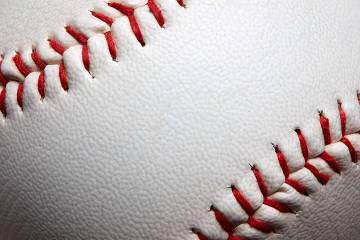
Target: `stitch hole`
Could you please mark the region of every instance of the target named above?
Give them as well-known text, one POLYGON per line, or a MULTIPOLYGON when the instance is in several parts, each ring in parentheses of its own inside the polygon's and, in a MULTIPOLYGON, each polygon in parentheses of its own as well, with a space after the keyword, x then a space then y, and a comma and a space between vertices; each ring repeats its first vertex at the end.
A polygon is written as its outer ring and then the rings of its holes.
POLYGON ((193 234, 197 235, 198 239, 201 240, 208 240, 208 238, 204 235, 203 235, 199 229, 195 228, 191 228, 190 230, 193 234))
POLYGON ((357 99, 360 106, 360 91, 358 90, 356 91, 357 97, 357 99))

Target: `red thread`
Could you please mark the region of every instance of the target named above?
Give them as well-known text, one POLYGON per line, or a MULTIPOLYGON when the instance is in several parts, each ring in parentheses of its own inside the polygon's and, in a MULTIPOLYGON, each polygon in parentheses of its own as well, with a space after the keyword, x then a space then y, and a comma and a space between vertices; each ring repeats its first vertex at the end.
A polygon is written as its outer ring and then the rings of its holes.
POLYGON ((261 174, 259 170, 254 166, 253 165, 252 170, 253 172, 257 181, 259 188, 261 192, 264 197, 264 198, 268 195, 267 190, 267 189, 264 179, 263 179, 261 174))
POLYGON ((185 1, 183 0, 177 0, 178 4, 183 7, 185 7, 185 1))
POLYGON ((322 130, 324 138, 325 144, 326 145, 330 144, 331 142, 330 126, 329 119, 324 116, 322 112, 320 114, 320 123, 322 130))
POLYGON ((68 33, 82 45, 86 45, 87 44, 87 40, 88 40, 86 36, 83 34, 77 31, 73 28, 70 26, 66 26, 65 29, 67 32, 68 33))
POLYGON ((194 232, 198 237, 199 240, 208 240, 208 238, 206 236, 199 232, 194 232))
POLYGON ((68 85, 67 74, 65 68, 64 63, 61 63, 59 66, 59 74, 60 82, 62 87, 66 92, 68 89, 68 85))
POLYGON ((56 52, 61 55, 63 55, 65 51, 65 49, 58 41, 54 40, 48 40, 49 42, 50 47, 56 52))
POLYGON ((154 16, 160 26, 163 27, 165 23, 165 20, 163 15, 159 7, 156 5, 155 0, 149 0, 148 2, 148 6, 150 10, 154 16))
POLYGON ((234 187, 236 186, 231 186, 232 192, 235 198, 239 204, 249 216, 253 215, 255 211, 251 205, 250 203, 245 196, 243 196, 239 190, 234 187))
POLYGON ((108 47, 111 57, 112 55, 113 60, 115 60, 117 56, 117 52, 115 43, 113 38, 112 35, 111 31, 107 31, 109 32, 105 32, 104 35, 107 42, 108 47))
POLYGON ((275 200, 274 199, 266 198, 263 203, 264 204, 269 206, 273 208, 279 210, 277 211, 284 213, 288 213, 292 211, 287 207, 287 206, 282 203, 275 200))
POLYGON ((126 6, 122 4, 114 2, 111 2, 107 5, 116 9, 120 12, 128 17, 132 30, 139 43, 143 46, 145 46, 145 42, 142 35, 141 31, 135 16, 134 13, 134 9, 126 6))
POLYGON ((8 81, 2 73, 1 69, 2 61, 0 61, 0 84, 5 87, 7 85, 8 81))
POLYGON ((109 26, 111 27, 114 21, 113 20, 113 19, 103 14, 97 12, 91 11, 90 11, 93 16, 104 22, 109 26))
POLYGON ((285 178, 285 183, 289 185, 295 189, 295 190, 303 195, 308 195, 308 194, 304 186, 299 182, 295 180, 288 178, 286 180, 285 178))
POLYGON ((319 182, 323 185, 327 184, 327 183, 329 180, 329 176, 318 171, 320 170, 317 169, 312 165, 307 162, 306 162, 304 166, 306 168, 316 177, 319 182))
POLYGON ((309 156, 307 144, 307 142, 305 138, 300 129, 296 129, 295 131, 297 134, 299 141, 302 153, 305 160, 306 161, 308 160, 309 156))
POLYGON ((232 235, 230 235, 228 239, 229 240, 244 240, 244 239, 238 236, 232 235))
POLYGON ((4 116, 5 118, 7 114, 6 111, 6 90, 7 89, 3 88, 0 94, 0 110, 4 116))
POLYGON ((342 136, 345 136, 346 132, 346 114, 342 107, 342 105, 339 101, 339 113, 341 125, 342 136))
POLYGON ((325 161, 330 167, 334 172, 339 173, 340 173, 340 169, 338 165, 336 160, 325 151, 319 156, 319 157, 325 161))
POLYGON ((357 153, 351 142, 349 141, 347 137, 343 137, 341 140, 341 142, 345 144, 348 149, 353 163, 357 163, 358 159, 357 158, 357 153))
POLYGON ((278 160, 281 168, 285 177, 285 178, 289 178, 288 177, 290 173, 290 171, 288 167, 287 162, 284 155, 278 148, 279 147, 275 147, 275 150, 277 157, 278 160))
POLYGON ((22 83, 20 83, 18 84, 17 97, 17 103, 20 107, 22 110, 23 106, 23 92, 24 88, 22 83))
POLYGON ((38 79, 38 91, 42 99, 45 97, 45 76, 44 72, 41 72, 38 79))
POLYGON ((252 217, 248 219, 247 223, 252 227, 262 232, 267 233, 271 233, 272 231, 272 227, 268 224, 263 221, 256 219, 253 217, 252 217))
POLYGON ((43 71, 45 69, 46 65, 46 64, 41 58, 35 49, 34 48, 31 54, 31 57, 34 62, 40 71, 43 71))
POLYGON ((214 213, 215 217, 217 221, 224 231, 226 231, 229 235, 233 234, 235 228, 233 224, 225 217, 225 215, 218 210, 213 207, 213 206, 209 209, 212 210, 214 213))
POLYGON ((27 77, 31 72, 29 68, 27 67, 23 61, 21 56, 20 53, 16 53, 16 54, 13 58, 13 60, 17 68, 21 74, 25 77, 27 77))
POLYGON ((89 72, 90 67, 90 63, 89 50, 87 46, 85 44, 82 48, 82 59, 85 69, 89 72))

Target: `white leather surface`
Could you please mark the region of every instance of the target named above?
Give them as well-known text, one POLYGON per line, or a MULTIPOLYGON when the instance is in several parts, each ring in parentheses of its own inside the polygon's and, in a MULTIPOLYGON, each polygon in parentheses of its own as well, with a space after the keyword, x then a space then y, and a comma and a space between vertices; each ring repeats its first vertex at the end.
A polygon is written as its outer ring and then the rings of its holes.
MULTIPOLYGON (((280 143, 293 136, 292 128, 301 126, 310 134, 319 134, 318 110, 322 109, 331 116, 337 109, 337 99, 341 99, 349 109, 357 104, 356 93, 360 86, 360 14, 360 2, 356 0, 339 1, 331 0, 289 2, 285 0, 267 1, 189 0, 185 10, 177 6, 175 1, 158 0, 165 10, 167 29, 159 29, 147 9, 141 9, 137 12, 144 30, 146 47, 141 47, 131 33, 126 18, 116 22, 112 30, 118 42, 120 54, 118 63, 110 61, 101 35, 90 38, 91 68, 94 79, 83 69, 79 47, 73 47, 65 53, 65 63, 69 72, 69 93, 64 93, 59 86, 55 65, 47 68, 47 98, 40 102, 33 81, 25 81, 24 112, 15 106, 15 82, 8 85, 8 117, 1 122, 0 143, 0 239, 8 240, 37 239, 154 239, 166 240, 195 239, 190 227, 217 228, 206 221, 211 206, 233 182, 245 179, 250 171, 248 163, 255 163, 265 171, 271 190, 275 190, 284 181, 270 142, 280 143)), ((321 234, 330 224, 357 227, 359 203, 358 197, 359 175, 355 173, 350 179, 337 179, 337 186, 320 192, 316 203, 307 203, 292 227, 285 231, 284 239, 310 239, 321 234), (337 212, 343 212, 346 204, 353 204, 342 219, 337 218, 337 212), (317 219, 322 216, 328 216, 324 222, 317 219)), ((327 235, 337 239, 348 239, 348 235, 338 232, 327 235)), ((356 111, 352 127, 359 126, 360 120, 356 111)), ((360 236, 358 231, 353 230, 352 240, 360 236)), ((339 130, 334 127, 332 132, 336 139, 339 130)), ((322 145, 313 141, 312 146, 322 145)))

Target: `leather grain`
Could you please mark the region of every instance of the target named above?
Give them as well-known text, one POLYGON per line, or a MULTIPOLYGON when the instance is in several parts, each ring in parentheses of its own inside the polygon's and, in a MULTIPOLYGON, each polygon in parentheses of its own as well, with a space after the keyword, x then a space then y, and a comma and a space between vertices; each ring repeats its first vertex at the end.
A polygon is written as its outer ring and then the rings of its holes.
MULTIPOLYGON (((266 170, 271 189, 275 190, 283 181, 271 142, 279 143, 291 136, 295 127, 304 127, 309 132, 319 133, 318 109, 331 113, 337 111, 337 100, 341 99, 347 106, 356 105, 360 74, 360 2, 356 0, 285 1, 189 0, 185 9, 178 7, 175 1, 161 0, 167 22, 166 29, 158 28, 147 8, 137 11, 144 32, 146 47, 141 47, 131 32, 127 19, 120 19, 112 27, 119 50, 119 62, 110 61, 103 39, 99 35, 90 39, 91 71, 94 78, 85 71, 81 61, 81 49, 74 47, 68 50, 64 58, 69 78, 69 92, 60 90, 55 65, 47 68, 47 98, 39 101, 34 81, 26 82, 23 112, 15 105, 15 83, 8 84, 8 117, 0 123, 0 240, 81 239, 142 239, 165 240, 196 239, 190 228, 200 226, 210 228, 216 227, 206 221, 210 207, 234 181, 245 180, 250 171, 249 163, 259 165, 266 170)), ((313 202, 307 203, 283 236, 271 236, 283 239, 359 239, 359 178, 356 170, 351 176, 338 179, 337 186, 325 186, 313 202)), ((354 120, 354 125, 359 125, 358 111, 354 120)), ((332 129, 335 136, 339 129, 332 129)))

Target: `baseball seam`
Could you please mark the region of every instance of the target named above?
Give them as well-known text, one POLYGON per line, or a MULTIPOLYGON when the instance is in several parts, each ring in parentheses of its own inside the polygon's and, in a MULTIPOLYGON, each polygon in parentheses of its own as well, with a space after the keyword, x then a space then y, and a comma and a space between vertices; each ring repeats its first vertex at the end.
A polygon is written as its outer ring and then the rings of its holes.
MULTIPOLYGON (((338 101, 338 115, 340 120, 341 138, 339 141, 333 141, 331 133, 330 122, 329 118, 324 115, 323 111, 319 111, 319 121, 325 146, 324 151, 312 159, 309 156, 309 145, 305 136, 299 128, 294 129, 298 139, 298 142, 304 162, 302 168, 291 171, 284 153, 278 145, 273 145, 277 160, 285 180, 282 186, 273 193, 269 195, 267 183, 260 169, 255 165, 251 166, 251 170, 263 199, 261 206, 254 207, 247 196, 233 185, 230 187, 233 197, 239 206, 242 208, 247 215, 246 221, 234 223, 228 213, 226 214, 213 205, 210 208, 214 219, 224 233, 228 240, 258 239, 258 237, 250 236, 241 232, 241 226, 246 225, 252 229, 259 232, 266 238, 270 233, 275 233, 278 227, 275 222, 256 217, 257 213, 262 207, 266 206, 276 210, 278 214, 288 213, 292 214, 296 213, 299 209, 297 209, 288 202, 273 198, 276 193, 280 192, 280 188, 284 185, 288 185, 301 195, 308 197, 312 192, 298 179, 293 178, 292 175, 300 171, 306 170, 322 185, 326 185, 329 181, 331 176, 327 173, 321 171, 318 166, 311 161, 313 159, 318 159, 327 165, 333 173, 339 175, 346 170, 326 149, 326 147, 336 143, 342 143, 347 149, 349 154, 349 158, 354 166, 357 166, 358 158, 358 150, 351 141, 349 136, 360 135, 358 130, 352 133, 347 133, 347 115, 343 109, 341 101, 338 101)), ((213 240, 214 238, 206 235, 204 229, 196 228, 192 228, 192 232, 197 235, 198 240, 213 240)), ((359 93, 357 93, 358 99, 358 105, 360 105, 360 100, 359 93)))
MULTIPOLYGON (((89 37, 85 34, 86 30, 81 29, 81 26, 76 28, 71 25, 64 26, 66 38, 70 38, 74 43, 70 45, 62 42, 54 37, 48 39, 44 46, 39 47, 43 52, 50 51, 53 58, 45 59, 37 48, 33 48, 30 52, 23 53, 17 52, 12 56, 5 59, 3 55, 0 59, 0 111, 5 119, 7 116, 7 100, 7 87, 9 82, 18 82, 16 97, 16 102, 22 111, 23 107, 24 83, 27 77, 33 73, 38 73, 37 85, 37 89, 42 101, 46 96, 46 76, 45 71, 46 67, 55 63, 58 65, 58 73, 60 84, 63 90, 68 91, 69 87, 67 70, 63 58, 64 54, 69 48, 77 45, 82 47, 82 59, 83 65, 87 72, 91 75, 90 62, 91 61, 89 52, 88 43, 89 37)), ((120 15, 116 18, 109 16, 105 13, 95 10, 90 10, 91 17, 107 25, 109 30, 102 32, 105 38, 109 53, 114 61, 117 61, 118 55, 117 47, 112 32, 111 27, 116 20, 121 17, 125 17, 129 20, 130 27, 137 41, 143 46, 146 44, 143 35, 139 22, 134 12, 139 8, 146 6, 154 17, 161 28, 165 27, 165 18, 161 9, 156 0, 147 0, 146 4, 138 7, 131 7, 119 2, 111 1, 106 3, 107 7, 117 10, 120 15)), ((180 6, 185 7, 185 0, 175 0, 180 6)))

